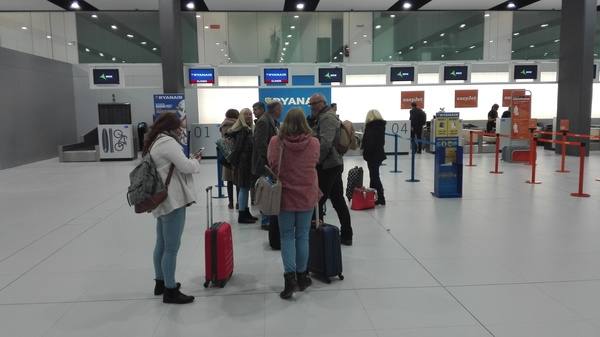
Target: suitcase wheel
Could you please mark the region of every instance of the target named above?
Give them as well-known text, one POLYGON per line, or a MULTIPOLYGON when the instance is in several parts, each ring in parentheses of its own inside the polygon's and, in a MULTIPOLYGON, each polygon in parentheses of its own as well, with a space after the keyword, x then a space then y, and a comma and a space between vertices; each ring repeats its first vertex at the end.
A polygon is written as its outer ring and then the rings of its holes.
POLYGON ((328 277, 324 277, 323 281, 327 284, 331 284, 331 279, 328 277))
POLYGON ((210 283, 210 281, 207 281, 203 284, 204 288, 208 288, 208 287, 210 283))
POLYGON ((218 283, 218 287, 220 288, 224 288, 226 284, 226 281, 222 281, 218 283))
POLYGON ((344 276, 341 274, 338 275, 338 276, 340 280, 344 280, 344 276))

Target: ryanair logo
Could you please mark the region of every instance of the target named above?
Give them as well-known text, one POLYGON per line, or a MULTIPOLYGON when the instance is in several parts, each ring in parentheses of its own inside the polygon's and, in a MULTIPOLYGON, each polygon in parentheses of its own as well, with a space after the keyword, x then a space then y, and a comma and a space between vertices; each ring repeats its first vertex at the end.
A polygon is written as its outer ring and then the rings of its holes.
POLYGON ((286 106, 289 105, 308 105, 310 97, 266 97, 265 100, 266 103, 269 104, 277 101, 286 106))

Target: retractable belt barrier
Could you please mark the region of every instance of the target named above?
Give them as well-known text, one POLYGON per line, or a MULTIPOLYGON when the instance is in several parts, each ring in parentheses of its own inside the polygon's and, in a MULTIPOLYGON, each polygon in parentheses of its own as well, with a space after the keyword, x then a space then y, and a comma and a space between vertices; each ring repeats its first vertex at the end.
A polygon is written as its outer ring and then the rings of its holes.
POLYGON ((385 133, 386 136, 390 136, 394 137, 394 170, 389 172, 394 173, 402 173, 402 171, 398 170, 398 157, 399 153, 398 148, 399 144, 398 144, 400 137, 398 134, 389 133, 385 133))
POLYGON ((499 170, 499 165, 500 157, 499 159, 500 147, 500 137, 509 137, 498 133, 489 133, 482 130, 469 130, 469 163, 465 166, 471 167, 478 166, 475 164, 473 164, 473 154, 474 150, 473 145, 474 144, 473 139, 473 135, 477 133, 487 137, 496 137, 495 148, 495 162, 494 171, 490 171, 491 174, 503 174, 503 172, 499 170))

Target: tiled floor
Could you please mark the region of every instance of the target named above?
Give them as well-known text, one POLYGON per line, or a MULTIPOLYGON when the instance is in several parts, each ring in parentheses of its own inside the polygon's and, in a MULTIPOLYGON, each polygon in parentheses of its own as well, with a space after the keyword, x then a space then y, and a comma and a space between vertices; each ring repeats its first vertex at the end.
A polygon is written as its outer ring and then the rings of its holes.
MULTIPOLYGON (((533 186, 526 184, 531 168, 522 164, 502 164, 503 175, 489 175, 493 155, 475 155, 478 167, 465 167, 463 199, 434 199, 430 193, 433 187, 433 156, 424 153, 417 158, 417 175, 421 183, 407 183, 408 173, 391 174, 392 159, 381 169, 389 205, 373 210, 352 213, 355 235, 354 247, 343 247, 345 280, 326 285, 317 281, 307 292, 296 295, 293 301, 283 301, 277 297, 282 285, 282 268, 279 253, 268 249, 266 234, 255 225, 237 225, 224 200, 215 200, 217 219, 233 223, 235 248, 235 276, 225 289, 203 289, 203 233, 205 226, 204 196, 189 211, 178 266, 178 280, 183 283, 183 290, 198 297, 194 305, 169 307, 153 296, 152 250, 154 239, 154 220, 149 216, 135 215, 126 203, 124 194, 133 162, 116 162, 81 164, 61 164, 51 160, 0 172, 0 329, 6 337, 156 336, 269 337, 273 336, 434 337, 600 336, 600 181, 600 155, 594 153, 587 162, 585 190, 593 195, 588 199, 573 199, 569 194, 577 189, 577 159, 570 159, 568 165, 574 172, 563 176, 554 172, 560 159, 547 152, 541 152, 537 177, 544 184, 533 186)), ((203 174, 196 177, 198 189, 215 182, 215 162, 205 161, 203 174)), ((357 157, 346 158, 346 168, 362 163, 357 157)), ((400 169, 410 170, 407 156, 400 157, 400 169)), ((338 224, 331 207, 327 221, 338 224)))

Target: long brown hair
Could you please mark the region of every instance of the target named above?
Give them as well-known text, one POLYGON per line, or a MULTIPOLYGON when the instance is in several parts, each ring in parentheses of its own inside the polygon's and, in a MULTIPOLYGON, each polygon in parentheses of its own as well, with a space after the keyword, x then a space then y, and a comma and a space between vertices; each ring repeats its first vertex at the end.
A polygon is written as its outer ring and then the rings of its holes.
POLYGON ((306 134, 311 134, 311 130, 309 127, 303 110, 295 108, 288 112, 281 127, 279 132, 279 136, 283 138, 306 134))
POLYGON ((181 121, 179 117, 176 113, 167 112, 159 115, 159 116, 151 127, 149 132, 145 138, 144 143, 143 151, 143 155, 147 154, 150 150, 151 145, 160 134, 164 132, 168 133, 176 130, 181 127, 181 121))

